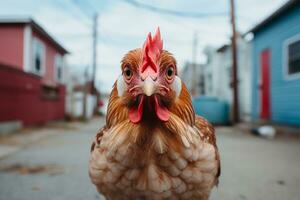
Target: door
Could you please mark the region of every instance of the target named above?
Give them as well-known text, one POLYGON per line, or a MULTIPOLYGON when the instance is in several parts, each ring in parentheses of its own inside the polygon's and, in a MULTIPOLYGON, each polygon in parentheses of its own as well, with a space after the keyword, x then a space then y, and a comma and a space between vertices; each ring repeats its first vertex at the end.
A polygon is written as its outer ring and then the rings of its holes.
POLYGON ((269 119, 270 117, 270 50, 268 49, 266 49, 261 52, 260 59, 261 80, 260 90, 260 118, 263 119, 269 119))

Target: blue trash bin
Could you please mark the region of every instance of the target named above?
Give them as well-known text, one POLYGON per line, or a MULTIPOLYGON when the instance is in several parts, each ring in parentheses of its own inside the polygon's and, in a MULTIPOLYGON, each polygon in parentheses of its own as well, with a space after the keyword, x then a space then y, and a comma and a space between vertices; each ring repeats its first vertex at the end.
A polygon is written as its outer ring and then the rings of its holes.
POLYGON ((220 100, 216 97, 205 96, 201 96, 199 97, 194 97, 192 101, 196 114, 202 116, 207 119, 207 120, 213 124, 218 125, 228 125, 229 123, 229 106, 227 102, 223 100, 220 100))

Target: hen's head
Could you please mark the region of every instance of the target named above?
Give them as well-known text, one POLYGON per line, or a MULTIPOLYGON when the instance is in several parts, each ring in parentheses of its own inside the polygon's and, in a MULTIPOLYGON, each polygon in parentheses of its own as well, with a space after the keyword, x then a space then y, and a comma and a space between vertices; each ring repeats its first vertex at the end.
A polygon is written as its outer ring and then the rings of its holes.
POLYGON ((126 108, 130 121, 134 123, 139 123, 144 120, 167 122, 172 114, 172 112, 180 111, 180 103, 182 104, 186 103, 189 108, 191 107, 190 102, 190 98, 185 88, 177 74, 177 70, 176 61, 172 54, 163 49, 163 43, 160 35, 160 31, 158 28, 153 38, 150 32, 142 48, 136 49, 128 52, 123 58, 121 67, 122 71, 122 75, 118 79, 116 85, 116 94, 119 98, 114 101, 122 101, 123 107, 126 108), (181 98, 184 102, 177 101, 181 98))

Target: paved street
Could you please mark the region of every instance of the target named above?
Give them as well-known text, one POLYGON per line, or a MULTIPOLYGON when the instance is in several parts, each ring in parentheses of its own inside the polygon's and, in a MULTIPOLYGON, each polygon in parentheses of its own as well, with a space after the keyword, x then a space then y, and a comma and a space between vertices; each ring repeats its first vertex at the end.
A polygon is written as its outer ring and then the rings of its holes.
MULTIPOLYGON (((55 126, 48 128, 31 130, 36 134, 24 133, 23 137, 16 137, 11 140, 0 142, 13 149, 11 153, 0 159, 0 200, 63 200, 61 199, 83 200, 102 199, 97 193, 94 187, 90 182, 87 172, 87 168, 90 144, 93 137, 97 130, 104 123, 103 119, 97 118, 88 123, 71 123, 66 126, 55 126), (27 143, 24 148, 17 149, 25 143, 27 143), (31 140, 27 138, 36 138, 31 140)), ((299 185, 300 181, 300 139, 283 139, 267 140, 240 133, 230 128, 217 128, 217 135, 222 161, 222 172, 219 187, 214 190, 211 199, 232 200, 255 200, 300 200, 300 195, 299 185)))
POLYGON ((228 128, 218 128, 217 133, 218 143, 221 155, 222 170, 219 188, 216 188, 211 199, 232 200, 299 200, 300 198, 300 192, 299 188, 300 180, 300 140, 290 138, 270 140, 259 138, 236 131, 234 132, 228 128))
MULTIPOLYGON (((19 151, 0 160, 0 164, 1 168, 5 167, 8 169, 0 171, 0 200, 65 200, 69 199, 76 200, 87 200, 100 199, 94 187, 90 182, 88 175, 88 161, 91 141, 98 128, 103 125, 103 120, 97 119, 88 124, 80 123, 74 123, 67 127, 50 128, 49 133, 43 133, 45 138, 40 138, 37 142, 19 151)), ((43 128, 42 132, 47 132, 43 128)))

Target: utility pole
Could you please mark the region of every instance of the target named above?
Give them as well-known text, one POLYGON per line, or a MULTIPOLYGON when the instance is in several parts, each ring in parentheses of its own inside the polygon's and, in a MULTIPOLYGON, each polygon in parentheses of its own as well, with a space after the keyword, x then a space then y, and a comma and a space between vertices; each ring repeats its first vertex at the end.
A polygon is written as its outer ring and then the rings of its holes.
POLYGON ((95 115, 97 112, 98 103, 99 99, 98 100, 99 96, 97 94, 96 83, 95 78, 96 80, 97 63, 97 30, 98 16, 97 11, 94 15, 93 20, 93 51, 92 64, 93 68, 92 81, 92 85, 91 90, 92 88, 92 93, 96 99, 96 104, 94 106, 93 111, 95 115))
POLYGON ((197 39, 198 35, 197 31, 195 31, 194 34, 192 50, 192 70, 193 68, 192 73, 193 71, 192 78, 192 90, 191 92, 193 96, 198 95, 196 94, 197 92, 197 83, 196 70, 197 54, 197 49, 198 43, 197 39))
POLYGON ((97 27, 98 19, 98 15, 96 12, 93 19, 93 51, 92 64, 93 68, 92 81, 92 93, 95 94, 96 92, 95 80, 97 67, 97 27))
POLYGON ((238 123, 239 121, 239 107, 238 88, 238 71, 237 54, 237 50, 236 37, 237 39, 236 33, 235 14, 235 7, 234 0, 230 0, 230 13, 231 17, 232 35, 231 41, 232 57, 232 79, 233 99, 233 115, 232 117, 233 123, 238 123))
POLYGON ((88 68, 89 68, 87 65, 84 71, 84 77, 83 92, 83 106, 82 104, 83 108, 82 119, 85 120, 87 119, 87 98, 89 87, 90 89, 88 82, 88 68))

